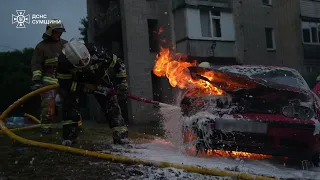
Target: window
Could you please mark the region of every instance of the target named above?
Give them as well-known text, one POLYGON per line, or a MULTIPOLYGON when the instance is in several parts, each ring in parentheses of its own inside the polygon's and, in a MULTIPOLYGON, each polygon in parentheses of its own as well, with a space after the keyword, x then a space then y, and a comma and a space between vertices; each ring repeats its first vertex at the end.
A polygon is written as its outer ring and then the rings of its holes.
POLYGON ((159 48, 159 36, 157 32, 158 32, 158 20, 154 19, 148 19, 147 21, 148 25, 149 41, 149 48, 150 52, 158 52, 159 48))
POLYGON ((209 37, 216 38, 220 38, 222 37, 221 28, 221 15, 219 11, 214 11, 200 10, 200 17, 201 29, 202 37, 209 37))
POLYGON ((320 23, 310 22, 302 22, 302 34, 303 42, 305 43, 320 44, 320 23))
POLYGON ((312 73, 313 72, 313 68, 311 67, 306 67, 307 71, 307 72, 312 73))
POLYGON ((272 0, 262 0, 263 5, 271 6, 272 4, 272 0))
POLYGON ((273 28, 265 28, 266 44, 267 49, 272 50, 276 49, 275 48, 275 39, 274 32, 273 28))

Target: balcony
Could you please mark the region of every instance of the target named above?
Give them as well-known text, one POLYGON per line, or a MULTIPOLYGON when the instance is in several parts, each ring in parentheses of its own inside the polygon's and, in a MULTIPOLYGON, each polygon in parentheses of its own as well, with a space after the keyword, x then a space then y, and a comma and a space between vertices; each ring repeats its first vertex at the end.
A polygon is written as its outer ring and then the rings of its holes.
POLYGON ((236 51, 235 42, 233 41, 216 41, 198 40, 194 40, 188 39, 177 43, 177 48, 176 48, 178 52, 186 54, 189 56, 198 57, 216 57, 231 58, 236 57, 236 51))
POLYGON ((173 10, 184 7, 192 6, 197 7, 201 6, 206 7, 206 6, 211 7, 226 9, 231 9, 232 7, 232 0, 174 0, 172 1, 173 5, 173 10))
POLYGON ((320 65, 320 43, 319 45, 307 44, 303 44, 304 54, 304 63, 310 65, 320 65))
POLYGON ((95 16, 95 28, 94 26, 95 32, 95 36, 99 36, 102 34, 116 23, 121 21, 121 17, 120 8, 119 2, 115 1, 109 1, 108 7, 105 12, 102 12, 95 16))

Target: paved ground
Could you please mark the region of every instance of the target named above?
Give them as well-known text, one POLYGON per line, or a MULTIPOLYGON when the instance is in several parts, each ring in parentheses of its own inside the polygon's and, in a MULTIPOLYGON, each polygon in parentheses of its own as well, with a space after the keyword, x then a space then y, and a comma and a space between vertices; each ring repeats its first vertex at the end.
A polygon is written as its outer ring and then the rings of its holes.
MULTIPOLYGON (((130 179, 157 179, 161 180, 170 179, 199 179, 229 179, 223 178, 198 175, 170 168, 160 170, 157 168, 138 165, 128 165, 110 162, 90 157, 86 157, 58 151, 25 146, 11 140, 6 136, 0 133, 0 180, 24 180, 22 179, 31 180, 58 180, 81 179, 130 179)), ((108 149, 111 139, 108 126, 104 124, 89 123, 85 122, 85 130, 80 137, 79 144, 75 146, 78 147, 96 151, 108 149)), ((159 130, 155 130, 149 126, 145 127, 141 126, 130 127, 131 131, 130 136, 131 140, 147 142, 154 138, 147 134, 162 134, 159 130), (136 133, 138 131, 141 133, 136 133)), ((26 138, 45 142, 60 143, 60 129, 56 129, 52 136, 40 137, 36 129, 28 131, 20 132, 16 133, 26 138)))

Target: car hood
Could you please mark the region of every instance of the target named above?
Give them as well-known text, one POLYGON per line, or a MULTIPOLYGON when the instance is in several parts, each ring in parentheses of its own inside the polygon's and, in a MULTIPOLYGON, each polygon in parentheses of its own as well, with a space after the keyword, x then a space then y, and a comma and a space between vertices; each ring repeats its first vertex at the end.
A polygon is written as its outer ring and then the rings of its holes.
POLYGON ((309 90, 304 89, 268 81, 258 78, 253 78, 248 76, 235 73, 228 72, 224 72, 219 70, 214 70, 206 68, 194 67, 189 67, 189 70, 193 78, 199 78, 209 82, 218 88, 224 91, 228 94, 232 96, 244 95, 245 94, 252 96, 261 96, 268 95, 268 99, 271 94, 277 94, 279 98, 279 92, 281 95, 285 95, 289 98, 296 98, 305 102, 309 102, 314 100, 313 93, 309 90))

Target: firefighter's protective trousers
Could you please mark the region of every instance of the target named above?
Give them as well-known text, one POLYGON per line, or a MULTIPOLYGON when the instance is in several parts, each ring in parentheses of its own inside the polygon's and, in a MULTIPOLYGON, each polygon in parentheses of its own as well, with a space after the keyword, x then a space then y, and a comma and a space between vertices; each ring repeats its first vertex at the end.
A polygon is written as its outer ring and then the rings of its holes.
MULTIPOLYGON (((68 92, 62 96, 62 107, 63 129, 63 140, 76 140, 77 137, 80 130, 78 127, 82 125, 82 118, 80 113, 77 93, 72 93, 68 92)), ((125 126, 120 107, 117 99, 117 95, 107 96, 95 94, 95 98, 98 102, 102 109, 106 117, 109 121, 109 127, 114 131, 121 132, 125 132, 128 130, 125 126)))

